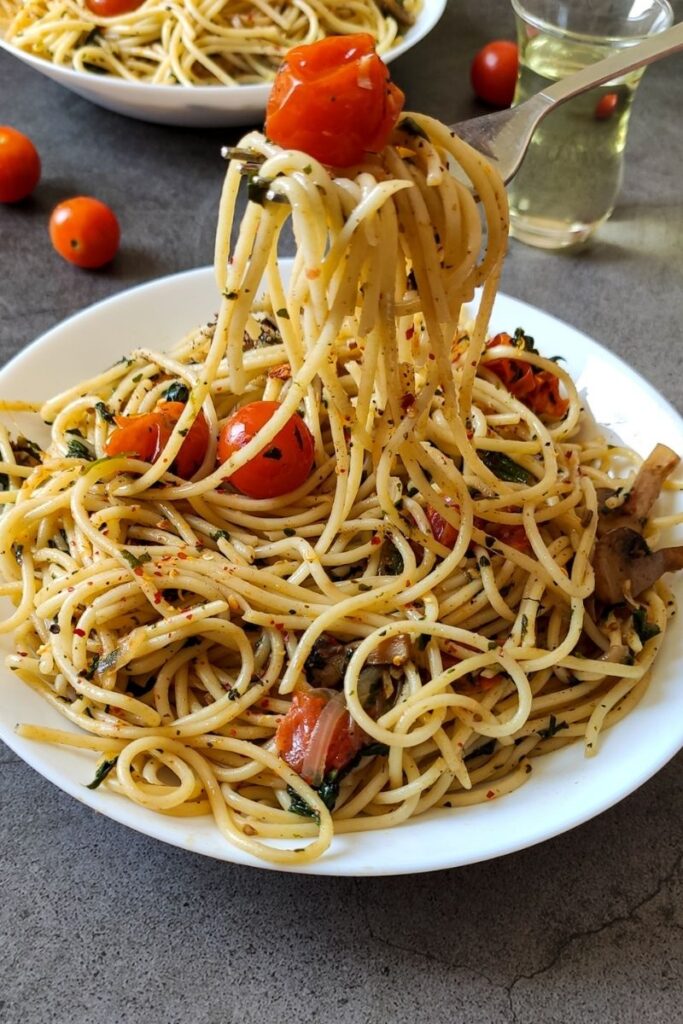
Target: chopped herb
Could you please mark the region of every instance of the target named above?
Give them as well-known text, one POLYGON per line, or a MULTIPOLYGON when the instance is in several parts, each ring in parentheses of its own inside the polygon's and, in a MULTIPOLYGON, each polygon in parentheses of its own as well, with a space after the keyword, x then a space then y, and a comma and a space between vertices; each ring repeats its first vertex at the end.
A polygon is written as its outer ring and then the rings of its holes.
POLYGON ((523 640, 525 639, 528 629, 528 618, 526 614, 522 614, 521 618, 520 627, 520 639, 523 640))
POLYGON ((653 623, 647 621, 647 609, 640 607, 633 614, 633 622, 634 628, 638 636, 643 644, 661 632, 660 627, 653 623))
POLYGON ((151 676, 142 684, 136 684, 133 680, 129 680, 127 686, 128 693, 129 693, 136 698, 140 698, 150 692, 156 683, 156 676, 151 676))
POLYGON ((364 592, 368 592, 372 590, 373 589, 371 585, 364 583, 358 583, 358 587, 359 591, 364 592))
MULTIPOLYGON (((385 755, 389 749, 386 745, 379 743, 371 743, 361 749, 349 763, 341 768, 331 770, 324 778, 320 785, 311 787, 316 791, 327 808, 333 812, 338 797, 341 782, 360 762, 364 757, 385 755)), ((292 800, 289 810, 299 815, 319 820, 319 814, 305 802, 292 788, 288 786, 287 790, 292 800)))
POLYGON ((283 308, 277 310, 276 315, 278 318, 290 320, 290 317, 287 309, 283 307, 283 308))
POLYGON ((544 739, 549 739, 556 735, 556 733, 563 729, 567 729, 569 727, 567 722, 565 721, 558 722, 555 716, 551 714, 549 718, 549 724, 547 729, 543 730, 539 730, 539 736, 544 739))
POLYGON ((311 164, 307 164, 303 169, 303 173, 309 175, 311 174, 313 169, 311 164))
POLYGON ((82 459, 88 461, 93 461, 94 456, 89 446, 87 446, 79 440, 73 437, 68 444, 65 457, 82 459))
POLYGON ((516 347, 528 352, 535 354, 539 354, 535 346, 534 338, 525 334, 523 327, 517 327, 514 332, 514 336, 516 347))
POLYGON ((98 667, 100 659, 100 656, 96 654, 87 670, 83 674, 86 680, 90 681, 93 679, 98 667))
POLYGON ((407 134, 415 137, 419 137, 429 142, 430 140, 428 135, 422 127, 411 117, 407 116, 402 119, 398 125, 398 129, 403 131, 407 134))
POLYGON ((180 436, 184 437, 188 434, 189 430, 189 428, 184 428, 179 431, 180 436))
POLYGON ((179 381, 173 381, 163 393, 163 394, 167 401, 175 401, 183 403, 187 402, 189 398, 189 390, 186 385, 179 381))
POLYGON ((65 430, 65 434, 73 435, 84 440, 84 436, 79 428, 69 428, 65 430))
POLYGON ((118 755, 110 760, 105 760, 100 763, 97 769, 93 780, 87 786, 88 789, 93 790, 97 789, 106 778, 115 766, 118 759, 118 755))
POLYGON ((115 423, 115 418, 104 402, 101 401, 95 404, 95 409, 98 415, 106 422, 111 424, 115 423))
POLYGON ((106 656, 98 658, 98 663, 94 670, 95 674, 99 675, 114 667, 121 656, 121 652, 119 648, 116 648, 106 656))
POLYGON ((489 756, 494 753, 497 743, 497 739, 493 738, 464 757, 464 761, 468 761, 481 756, 489 756))
POLYGON ((140 373, 136 374, 132 379, 132 382, 135 384, 139 383, 142 379, 143 375, 141 371, 140 373))
POLYGON ((211 539, 217 543, 220 539, 230 541, 230 535, 227 531, 220 529, 222 530, 218 530, 211 535, 211 539))
POLYGON ((124 549, 120 553, 124 560, 129 564, 131 568, 137 568, 151 561, 151 555, 147 552, 143 552, 138 556, 124 549))
POLYGON ((295 536, 296 532, 296 530, 290 527, 285 527, 287 528, 284 528, 283 532, 285 536, 290 537, 295 536))
POLYGON ((502 452, 496 451, 480 451, 480 457, 482 462, 500 479, 505 481, 526 484, 531 484, 534 480, 533 476, 525 469, 502 452))

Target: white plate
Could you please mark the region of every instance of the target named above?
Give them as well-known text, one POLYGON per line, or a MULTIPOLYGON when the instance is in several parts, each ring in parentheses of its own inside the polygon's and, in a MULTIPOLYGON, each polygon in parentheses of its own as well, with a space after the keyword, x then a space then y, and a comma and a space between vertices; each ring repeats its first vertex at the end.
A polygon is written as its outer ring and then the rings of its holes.
MULTIPOLYGON (((0 33, 0 47, 41 73, 82 97, 109 110, 144 121, 190 127, 219 127, 255 124, 261 121, 271 86, 267 84, 235 86, 202 86, 188 87, 131 82, 107 75, 83 72, 57 65, 19 49, 6 41, 0 33)), ((388 63, 413 47, 433 29, 443 14, 447 0, 423 0, 422 7, 413 26, 406 31, 400 43, 382 57, 388 63)))
MULTIPOLYGON (((420 872, 468 864, 522 849, 572 828, 612 806, 647 780, 683 746, 683 687, 679 676, 683 658, 683 629, 671 629, 668 634, 648 693, 633 713, 604 735, 597 757, 587 760, 578 744, 537 760, 530 782, 512 794, 486 805, 435 812, 392 830, 337 837, 324 858, 304 871, 332 875, 374 875, 420 872)), ((167 348, 217 310, 217 295, 211 268, 204 268, 146 284, 91 307, 45 334, 0 371, 0 396, 40 400, 99 370, 138 345, 167 348)), ((573 328, 515 299, 499 296, 492 321, 495 331, 524 326, 547 355, 562 355, 596 417, 642 454, 660 440, 683 453, 683 421, 655 390, 618 359, 573 328)), ((209 819, 176 819, 158 815, 104 790, 90 791, 85 785, 93 776, 94 754, 25 741, 14 734, 15 722, 29 722, 69 729, 69 723, 4 668, 0 668, 0 736, 19 756, 58 787, 107 816, 148 835, 183 848, 228 861, 266 866, 227 844, 209 819)), ((679 598, 683 592, 683 576, 675 582, 679 598)), ((1 646, 11 649, 5 637, 1 646)))

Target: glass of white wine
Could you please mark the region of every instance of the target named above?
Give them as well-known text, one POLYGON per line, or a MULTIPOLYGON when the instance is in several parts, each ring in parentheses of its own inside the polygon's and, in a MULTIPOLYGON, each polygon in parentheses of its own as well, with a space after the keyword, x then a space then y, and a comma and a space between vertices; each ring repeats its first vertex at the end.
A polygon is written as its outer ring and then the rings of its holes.
MULTIPOLYGON (((509 187, 512 236, 526 243, 549 250, 584 243, 612 213, 622 180, 624 151, 632 102, 644 69, 639 70, 567 101, 544 119, 535 133, 524 162, 509 187)), ((671 26, 674 14, 668 0, 511 0, 516 17, 519 48, 519 76, 513 105, 518 105, 553 82, 671 26)))

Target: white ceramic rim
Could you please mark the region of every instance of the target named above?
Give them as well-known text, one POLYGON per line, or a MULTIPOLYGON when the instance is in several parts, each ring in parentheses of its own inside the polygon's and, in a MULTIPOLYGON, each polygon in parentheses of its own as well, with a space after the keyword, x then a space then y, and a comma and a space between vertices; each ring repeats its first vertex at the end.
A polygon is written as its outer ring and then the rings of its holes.
MULTIPOLYGON (((530 781, 518 791, 492 803, 469 808, 436 811, 392 830, 336 837, 331 848, 318 863, 291 870, 322 875, 376 875, 418 873, 474 863, 526 848, 578 826, 623 799, 658 771, 683 745, 683 690, 679 679, 683 656, 683 630, 670 629, 649 690, 635 712, 605 734, 598 757, 585 759, 578 744, 537 760, 530 781)), ((212 269, 207 267, 156 280, 119 294, 82 311, 43 335, 0 371, 0 397, 40 399, 78 378, 97 370, 144 341, 153 347, 168 347, 195 324, 209 318, 218 303, 212 269)), ((524 325, 546 354, 562 354, 591 408, 609 428, 644 454, 658 439, 683 452, 683 420, 660 395, 621 360, 567 324, 516 299, 500 295, 492 319, 493 331, 524 325)), ((249 857, 222 839, 211 819, 172 819, 143 809, 105 790, 90 791, 84 785, 92 778, 95 754, 42 745, 19 738, 14 731, 16 721, 28 721, 68 729, 70 724, 4 667, 0 669, 0 736, 23 760, 65 792, 103 814, 142 833, 187 850, 231 862, 282 870, 249 857)), ((683 579, 674 581, 679 601, 683 593, 683 579)), ((671 499, 677 509, 683 508, 683 494, 671 499)), ((12 649, 6 637, 0 648, 12 649)))

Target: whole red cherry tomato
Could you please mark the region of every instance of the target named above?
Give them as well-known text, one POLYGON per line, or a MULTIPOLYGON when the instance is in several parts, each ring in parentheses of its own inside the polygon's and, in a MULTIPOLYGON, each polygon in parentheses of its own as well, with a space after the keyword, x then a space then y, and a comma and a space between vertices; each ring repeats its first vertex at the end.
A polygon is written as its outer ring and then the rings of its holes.
POLYGON ((102 17, 117 17, 133 11, 141 6, 144 0, 86 0, 86 5, 91 12, 102 17))
POLYGON ((476 95, 485 102, 495 107, 504 108, 511 106, 516 86, 518 67, 518 49, 515 43, 507 41, 495 41, 486 45, 476 54, 471 66, 471 82, 476 95))
MULTIPOLYGON (((229 482, 239 491, 249 497, 262 499, 276 497, 292 492, 302 485, 310 474, 314 459, 314 441, 309 429, 301 417, 295 412, 264 449, 229 477, 229 482)), ((233 453, 244 447, 272 417, 280 408, 279 403, 271 401, 257 401, 243 407, 232 414, 224 424, 219 435, 217 455, 219 463, 225 463, 233 453)))
MULTIPOLYGON (((159 403, 153 412, 136 415, 116 417, 116 426, 106 443, 105 450, 107 455, 129 454, 148 462, 155 462, 164 448, 184 409, 184 403, 175 401, 159 403)), ((204 413, 200 412, 190 428, 171 468, 176 474, 184 479, 190 479, 199 468, 204 458, 209 440, 209 428, 204 413)))
POLYGON ((312 44, 295 47, 288 52, 276 77, 268 102, 265 129, 268 137, 283 147, 303 151, 325 164, 337 167, 346 167, 361 162, 366 152, 379 152, 385 147, 403 106, 404 94, 390 81, 388 68, 375 52, 373 36, 363 33, 349 36, 331 36, 312 44))
POLYGON ((607 120, 613 115, 617 108, 619 100, 618 94, 613 92, 604 94, 597 103, 595 107, 594 115, 597 120, 607 120))
POLYGON ((100 267, 112 260, 118 249, 120 238, 120 227, 115 214, 107 205, 94 198, 81 196, 63 201, 52 212, 49 224, 50 237, 56 251, 66 260, 80 267, 91 269, 100 267))
POLYGON ((15 203, 27 197, 35 188, 40 178, 41 164, 36 148, 26 135, 8 126, 0 126, 0 203, 15 203))

